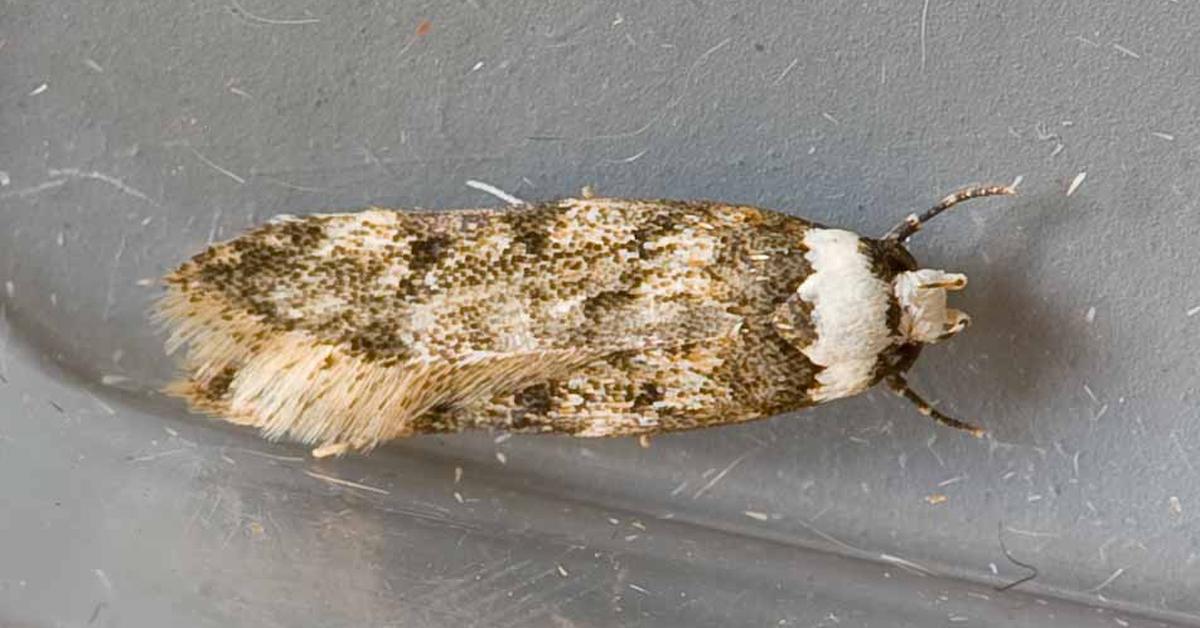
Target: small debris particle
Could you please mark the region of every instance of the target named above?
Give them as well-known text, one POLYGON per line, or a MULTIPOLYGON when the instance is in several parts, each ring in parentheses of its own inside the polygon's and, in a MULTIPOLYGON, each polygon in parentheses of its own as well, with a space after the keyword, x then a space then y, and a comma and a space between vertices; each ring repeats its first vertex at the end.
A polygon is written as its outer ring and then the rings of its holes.
POLYGON ((496 452, 496 459, 502 464, 507 464, 507 455, 503 452, 496 452))
POLYGON ((937 484, 938 487, 943 487, 955 484, 964 480, 967 476, 956 476, 942 481, 937 484))
POLYGON ((101 384, 108 386, 115 386, 130 382, 130 378, 122 375, 110 374, 106 374, 101 377, 101 384))
POLYGON ((607 520, 610 524, 615 526, 620 525, 620 520, 616 518, 612 517, 608 517, 607 520))
POLYGON ((461 493, 457 491, 456 490, 453 494, 454 499, 460 504, 466 503, 461 493))
POLYGON ((1151 134, 1157 137, 1166 141, 1174 141, 1176 136, 1163 132, 1152 132, 1151 134))
POLYGON ((744 515, 750 518, 760 521, 765 521, 769 520, 769 515, 766 513, 755 511, 744 511, 744 515))
POLYGON ((1027 497, 1027 501, 1033 503, 1031 502, 1036 502, 1042 500, 1043 496, 1039 494, 1032 494, 1027 497))
POLYGON ((11 181, 10 175, 5 171, 0 171, 0 187, 5 187, 9 185, 11 181))
POLYGON ((627 585, 631 589, 640 593, 648 595, 649 591, 642 587, 631 583, 627 585))
POLYGON ((1129 626, 1130 624, 1129 622, 1122 619, 1123 618, 1115 617, 1113 619, 1116 624, 1124 628, 1129 626))
POLYGON ((418 37, 423 37, 429 33, 432 29, 432 22, 427 19, 423 19, 418 25, 414 34, 418 37))
POLYGON ((135 281, 135 285, 142 287, 154 286, 157 282, 157 280, 153 278, 142 278, 135 281))
POLYGON ((460 466, 456 466, 454 470, 454 483, 458 485, 461 481, 463 476, 463 468, 460 466))
POLYGON ((1092 324, 1094 322, 1096 314, 1096 307, 1089 307, 1085 317, 1088 324, 1092 324))
POLYGON ((634 528, 644 531, 647 530, 646 526, 641 522, 637 520, 632 520, 629 525, 634 528))
POLYGON ((1070 196, 1082 185, 1087 175, 1086 171, 1078 174, 1073 180, 1067 189, 1066 196, 1070 196))
POLYGON ((1017 175, 1009 187, 1014 190, 1018 187, 1023 180, 1023 175, 1017 175))
POLYGON ((12 281, 5 281, 5 292, 8 298, 13 298, 15 291, 15 287, 12 281))
POLYGON ((840 121, 832 115, 826 112, 822 112, 821 116, 833 124, 840 125, 840 121))
POLYGON ((103 73, 104 71, 103 67, 98 63, 94 60, 90 58, 84 58, 83 63, 89 68, 98 73, 103 73))
POLYGON ((989 563, 989 568, 993 575, 998 575, 998 568, 996 564, 994 563, 989 563))
POLYGON ((471 72, 474 72, 479 70, 484 67, 484 62, 482 61, 478 61, 472 68, 471 72))
POLYGON ((512 433, 507 432, 497 435, 494 439, 494 444, 500 444, 512 438, 512 433))
POLYGON ((955 615, 949 615, 947 619, 952 623, 960 623, 969 621, 969 618, 965 616, 955 615))
POLYGON ((324 458, 334 456, 340 456, 349 451, 349 443, 329 443, 313 449, 311 452, 312 458, 324 458))
POLYGON ((1189 318, 1194 316, 1200 313, 1200 306, 1195 306, 1187 310, 1186 314, 1189 318))
POLYGON ((525 201, 510 194, 493 185, 481 181, 473 180, 468 180, 464 183, 469 187, 479 190, 497 197, 511 205, 527 205, 525 201))
POLYGON ((1131 57, 1135 59, 1140 59, 1140 55, 1129 49, 1117 43, 1113 43, 1112 45, 1114 49, 1123 54, 1127 56, 1131 57))
POLYGON ((1168 498, 1169 508, 1171 514, 1176 515, 1182 515, 1182 507, 1180 499, 1176 496, 1173 495, 1168 498))
POLYGON ((569 576, 569 572, 560 564, 561 565, 557 565, 557 570, 560 576, 565 578, 569 576))
POLYGON ((39 95, 45 92, 48 88, 48 83, 43 83, 37 87, 30 92, 30 96, 34 96, 39 95))
POLYGON ((937 505, 946 502, 949 498, 944 494, 939 493, 935 493, 925 497, 925 501, 931 505, 937 505))

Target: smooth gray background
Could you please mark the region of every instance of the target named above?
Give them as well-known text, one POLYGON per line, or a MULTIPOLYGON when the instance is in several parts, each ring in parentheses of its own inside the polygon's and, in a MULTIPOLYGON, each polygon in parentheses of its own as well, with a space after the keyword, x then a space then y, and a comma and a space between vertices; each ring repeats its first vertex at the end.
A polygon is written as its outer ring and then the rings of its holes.
POLYGON ((0 2, 0 502, 0 624, 20 626, 220 626, 987 625, 1200 625, 1200 444, 1196 380, 1200 340, 1199 21, 1196 2, 877 1, 774 4, 680 0, 668 2, 331 2, 274 0, 121 2, 0 2), (591 183, 604 195, 700 198, 755 203, 875 235, 963 183, 1009 181, 1024 176, 1018 199, 977 201, 923 231, 911 248, 927 264, 969 274, 972 285, 954 300, 976 324, 949 345, 928 351, 911 377, 947 411, 988 426, 992 436, 978 441, 936 426, 884 392, 746 426, 656 438, 648 451, 631 441, 473 435, 417 439, 362 457, 312 462, 301 447, 262 442, 252 433, 193 416, 153 392, 173 369, 144 313, 157 291, 150 281, 204 246, 274 215, 366 207, 471 207, 498 203, 463 183, 480 178, 531 201, 566 196, 591 183), (991 588, 1027 573, 1002 555, 1001 537, 1015 557, 1040 568, 1039 578, 1005 594, 991 588), (357 482, 384 492, 336 485, 309 473, 357 482))

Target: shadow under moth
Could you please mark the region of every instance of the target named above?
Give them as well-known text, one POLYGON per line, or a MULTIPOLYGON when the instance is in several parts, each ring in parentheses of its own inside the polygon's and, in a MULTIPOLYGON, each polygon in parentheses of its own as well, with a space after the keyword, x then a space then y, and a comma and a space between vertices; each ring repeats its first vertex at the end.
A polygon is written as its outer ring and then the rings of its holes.
POLYGON ((168 352, 187 346, 182 376, 167 388, 196 410, 259 429, 267 438, 302 440, 323 453, 368 450, 390 439, 475 428, 588 437, 642 435, 746 422, 861 393, 882 381, 939 423, 981 435, 983 430, 941 414, 910 389, 904 377, 924 346, 952 336, 970 323, 966 314, 946 307, 946 293, 966 286, 965 275, 920 268, 903 243, 931 218, 967 198, 1014 194, 1008 185, 965 188, 875 240, 771 210, 722 203, 597 198, 587 191, 579 198, 495 210, 399 211, 374 208, 362 212, 279 217, 232 240, 212 246, 169 274, 156 317, 169 329, 168 352))

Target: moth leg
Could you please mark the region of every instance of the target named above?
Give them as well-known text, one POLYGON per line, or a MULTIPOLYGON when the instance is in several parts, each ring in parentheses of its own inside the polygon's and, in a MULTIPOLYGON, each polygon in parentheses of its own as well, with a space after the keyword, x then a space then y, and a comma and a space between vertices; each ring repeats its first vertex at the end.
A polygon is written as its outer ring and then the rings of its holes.
POLYGON ((985 430, 945 415, 934 408, 910 388, 907 382, 902 376, 897 374, 888 377, 886 381, 889 387, 898 395, 904 398, 915 406, 921 414, 928 416, 945 426, 969 432, 977 438, 981 438, 986 432, 985 430))
POLYGON ((1016 195, 1014 186, 994 185, 978 186, 965 188, 948 195, 933 207, 921 214, 911 214, 884 235, 882 239, 905 242, 928 222, 935 217, 950 208, 964 201, 975 198, 999 195, 1016 195))

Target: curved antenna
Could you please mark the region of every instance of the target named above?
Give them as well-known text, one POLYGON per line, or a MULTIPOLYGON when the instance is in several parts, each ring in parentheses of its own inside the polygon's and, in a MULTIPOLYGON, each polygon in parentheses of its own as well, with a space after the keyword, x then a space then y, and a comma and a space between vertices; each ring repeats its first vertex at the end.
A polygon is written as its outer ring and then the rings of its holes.
POLYGON ((967 432, 978 439, 987 433, 984 429, 953 418, 944 414, 937 410, 910 388, 905 378, 898 373, 889 376, 886 380, 887 385, 899 396, 903 397, 915 406, 920 413, 931 418, 942 425, 967 432))
POLYGON ((1016 194, 1015 185, 990 185, 986 186, 977 186, 965 188, 948 195, 932 208, 919 215, 911 214, 885 234, 882 239, 895 241, 903 243, 922 228, 924 224, 948 209, 964 201, 981 197, 1016 194))

